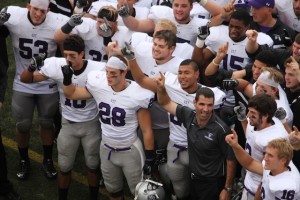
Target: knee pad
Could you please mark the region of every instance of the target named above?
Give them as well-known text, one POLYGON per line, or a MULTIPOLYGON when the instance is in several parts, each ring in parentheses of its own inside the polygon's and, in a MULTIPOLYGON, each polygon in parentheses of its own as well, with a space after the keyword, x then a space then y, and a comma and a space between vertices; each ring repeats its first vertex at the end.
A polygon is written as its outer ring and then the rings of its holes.
POLYGON ((30 131, 32 125, 32 121, 29 119, 24 119, 16 123, 16 127, 19 132, 21 133, 25 133, 30 131))
POLYGON ((54 126, 53 119, 41 119, 39 120, 41 128, 47 129, 51 129, 55 127, 54 126))
POLYGON ((122 191, 111 193, 109 193, 111 197, 116 198, 124 196, 123 195, 123 190, 120 190, 122 191))
POLYGON ((71 170, 67 172, 60 171, 60 174, 63 176, 67 176, 71 174, 71 170))

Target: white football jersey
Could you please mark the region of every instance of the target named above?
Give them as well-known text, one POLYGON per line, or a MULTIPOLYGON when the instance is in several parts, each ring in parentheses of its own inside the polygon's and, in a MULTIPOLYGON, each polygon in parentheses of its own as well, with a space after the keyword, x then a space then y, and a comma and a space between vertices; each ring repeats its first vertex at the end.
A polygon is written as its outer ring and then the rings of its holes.
MULTIPOLYGON (((183 59, 177 57, 173 57, 172 59, 165 63, 161 65, 157 65, 156 62, 152 56, 151 50, 152 48, 152 44, 148 42, 148 43, 141 42, 136 48, 135 51, 136 60, 140 68, 144 74, 151 78, 157 77, 160 76, 160 71, 164 73, 168 71, 172 73, 177 74, 178 72, 178 68, 183 59)), ((153 105, 150 110, 152 122, 152 128, 155 129, 159 129, 168 128, 168 119, 167 112, 155 101, 153 105)))
MULTIPOLYGON (((76 34, 80 36, 84 39, 85 45, 85 58, 90 60, 99 61, 106 61, 108 60, 108 56, 106 55, 104 41, 103 37, 98 34, 97 30, 98 26, 96 21, 89 18, 83 18, 83 22, 81 25, 77 26, 72 30, 72 34, 76 34)), ((124 42, 128 42, 129 44, 131 36, 133 32, 131 31, 127 28, 123 26, 118 26, 118 30, 111 38, 112 41, 118 41, 120 48, 125 47, 124 42)))
MULTIPOLYGON (((184 90, 182 88, 178 80, 178 76, 172 73, 166 71, 165 76, 165 87, 167 92, 169 96, 172 100, 173 101, 184 106, 188 106, 189 108, 194 109, 193 100, 195 99, 196 93, 189 94, 184 90)), ((182 146, 186 146, 187 148, 187 136, 186 129, 181 121, 178 121, 177 117, 169 113, 169 118, 170 136, 170 140, 176 144, 182 146)), ((215 97, 215 103, 214 101, 215 108, 220 106, 222 104, 226 94, 219 89, 215 87, 216 88, 210 88, 213 90, 215 97)), ((199 87, 205 87, 207 86, 202 85, 199 85, 199 87)))
MULTIPOLYGON (((103 1, 96 1, 92 3, 88 11, 88 13, 96 17, 97 17, 98 13, 99 10, 104 6, 112 6, 117 9, 117 3, 113 2, 103 1)), ((138 19, 147 19, 147 17, 149 13, 149 9, 146 7, 134 6, 136 14, 135 18, 138 19)), ((124 24, 123 20, 121 16, 118 16, 117 23, 118 21, 118 26, 124 26, 124 24)))
MULTIPOLYGON (((62 112, 62 116, 66 119, 75 122, 83 122, 91 120, 95 118, 98 114, 97 109, 97 105, 94 99, 80 100, 71 100, 65 97, 63 90, 63 75, 61 70, 61 66, 66 65, 66 60, 67 59, 63 58, 52 57, 45 60, 44 66, 41 68, 40 73, 55 81, 57 85, 59 91, 60 97, 60 103, 62 112)), ((86 83, 87 79, 87 75, 90 71, 99 70, 105 70, 105 63, 88 60, 86 68, 79 76, 74 74, 72 78, 72 82, 75 86, 80 87, 84 87, 86 83)))
POLYGON ((206 19, 202 19, 194 16, 188 24, 180 24, 176 21, 173 13, 173 9, 166 6, 152 6, 149 13, 148 18, 149 19, 153 20, 155 24, 161 19, 167 19, 175 23, 177 27, 177 41, 178 43, 182 43, 186 42, 194 46, 197 38, 198 32, 198 27, 206 25, 209 21, 206 19))
POLYGON ((300 32, 300 22, 294 11, 293 6, 293 1, 295 0, 284 0, 286 1, 279 0, 275 0, 275 8, 277 9, 279 18, 283 23, 291 28, 297 32, 300 32))
POLYGON ((141 108, 149 108, 151 105, 154 97, 154 93, 149 90, 144 89, 139 86, 136 82, 128 80, 129 84, 127 88, 120 92, 116 92, 108 85, 106 76, 106 72, 99 71, 89 72, 86 86, 88 90, 93 96, 97 103, 99 112, 99 119, 101 123, 102 133, 105 137, 119 142, 124 141, 129 141, 136 138, 138 123, 137 115, 137 111, 141 108))
MULTIPOLYGON (((255 131, 253 126, 251 126, 248 121, 248 124, 246 130, 246 142, 245 149, 253 159, 258 161, 262 161, 265 151, 268 142, 274 139, 283 138, 288 138, 288 134, 281 122, 277 119, 278 118, 273 117, 273 122, 274 120, 275 124, 269 127, 263 129, 259 131, 255 131)), ((247 171, 246 176, 244 181, 245 187, 255 194, 256 190, 261 181, 261 176, 257 174, 247 171)))
POLYGON ((21 92, 29 93, 34 94, 49 94, 57 92, 57 87, 48 87, 54 82, 51 80, 43 81, 43 82, 27 84, 20 81, 20 76, 23 71, 30 66, 31 58, 40 54, 46 53, 48 58, 56 55, 57 45, 54 40, 54 35, 57 28, 59 28, 66 23, 69 19, 68 17, 63 15, 50 12, 48 12, 45 20, 42 24, 35 26, 32 24, 28 18, 28 9, 14 6, 9 6, 7 12, 11 15, 8 21, 4 24, 8 29, 11 35, 16 67, 16 72, 13 85, 13 90, 21 92))
MULTIPOLYGON (((144 53, 145 52, 149 52, 148 55, 152 54, 153 37, 149 36, 148 34, 139 32, 132 33, 131 44, 134 49, 142 49, 144 53), (139 46, 138 48, 136 47, 139 46)), ((175 57, 178 57, 184 59, 191 59, 193 53, 194 47, 191 45, 187 43, 176 43, 176 46, 174 51, 172 55, 175 57)))
MULTIPOLYGON (((292 161, 290 161, 289 168, 289 170, 281 173, 275 176, 271 175, 270 170, 263 170, 263 174, 261 192, 261 196, 262 200, 299 200, 300 198, 300 177, 299 172, 295 166, 292 161)), ((263 161, 263 165, 265 165, 265 161, 263 161)))
MULTIPOLYGON (((250 63, 250 59, 247 54, 245 50, 245 47, 247 43, 248 39, 247 37, 242 41, 238 42, 234 42, 229 36, 229 30, 228 26, 222 25, 218 26, 212 27, 210 29, 210 35, 206 38, 205 43, 208 49, 215 55, 216 55, 219 47, 227 42, 229 43, 227 54, 224 58, 220 64, 220 68, 222 68, 226 70, 239 70, 244 69, 246 65, 250 63)), ((262 45, 266 44, 271 47, 273 45, 273 41, 270 36, 267 35, 263 33, 259 33, 258 36, 257 42, 262 45)))

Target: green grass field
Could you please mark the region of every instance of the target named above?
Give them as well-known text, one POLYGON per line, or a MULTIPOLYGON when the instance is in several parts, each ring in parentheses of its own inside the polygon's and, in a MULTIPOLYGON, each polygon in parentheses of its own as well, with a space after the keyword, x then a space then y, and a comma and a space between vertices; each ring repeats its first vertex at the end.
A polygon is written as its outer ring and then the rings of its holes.
MULTIPOLYGON (((42 147, 39 136, 37 123, 36 121, 31 133, 30 147, 31 171, 30 179, 23 181, 17 180, 16 173, 19 161, 19 157, 15 140, 14 130, 15 128, 15 123, 11 111, 11 106, 12 84, 15 72, 15 67, 13 53, 11 47, 11 41, 9 37, 7 41, 8 46, 10 66, 9 67, 8 74, 9 78, 5 101, 3 107, 0 111, 0 125, 3 135, 3 141, 7 155, 9 178, 13 185, 16 191, 18 191, 24 200, 52 200, 57 199, 57 180, 49 180, 44 176, 41 163, 42 161, 42 147)), ((88 188, 85 176, 85 168, 82 149, 79 149, 73 173, 73 178, 71 186, 69 190, 69 200, 84 200, 88 199, 88 188)), ((0 0, 0 8, 9 5, 17 5, 23 7, 27 4, 25 0, 0 0)), ((100 189, 100 199, 107 199, 107 193, 104 189, 100 189)), ((57 162, 57 154, 56 145, 54 146, 53 157, 55 162, 57 162)))

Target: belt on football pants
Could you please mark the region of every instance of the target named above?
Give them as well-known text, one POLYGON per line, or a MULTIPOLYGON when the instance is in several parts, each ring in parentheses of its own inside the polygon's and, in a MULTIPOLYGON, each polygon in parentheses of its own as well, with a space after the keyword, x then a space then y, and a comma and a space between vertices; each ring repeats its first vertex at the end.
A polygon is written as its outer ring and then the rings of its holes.
POLYGON ((108 160, 110 160, 111 156, 111 153, 114 152, 118 152, 127 151, 131 149, 131 147, 117 148, 112 147, 107 144, 104 144, 104 146, 108 148, 109 149, 110 149, 108 156, 108 160))
POLYGON ((172 161, 174 162, 172 163, 177 162, 175 161, 179 159, 179 156, 182 151, 186 151, 187 149, 187 147, 178 145, 176 144, 175 144, 172 146, 178 149, 177 153, 177 157, 172 161))

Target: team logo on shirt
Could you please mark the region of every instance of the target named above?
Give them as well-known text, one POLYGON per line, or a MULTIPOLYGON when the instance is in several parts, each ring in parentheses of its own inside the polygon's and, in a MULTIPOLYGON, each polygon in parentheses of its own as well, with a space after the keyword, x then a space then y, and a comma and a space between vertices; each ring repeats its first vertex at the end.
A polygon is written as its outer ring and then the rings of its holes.
POLYGON ((213 137, 212 139, 213 135, 213 134, 209 132, 208 131, 208 135, 204 136, 205 138, 211 141, 213 141, 213 137))

